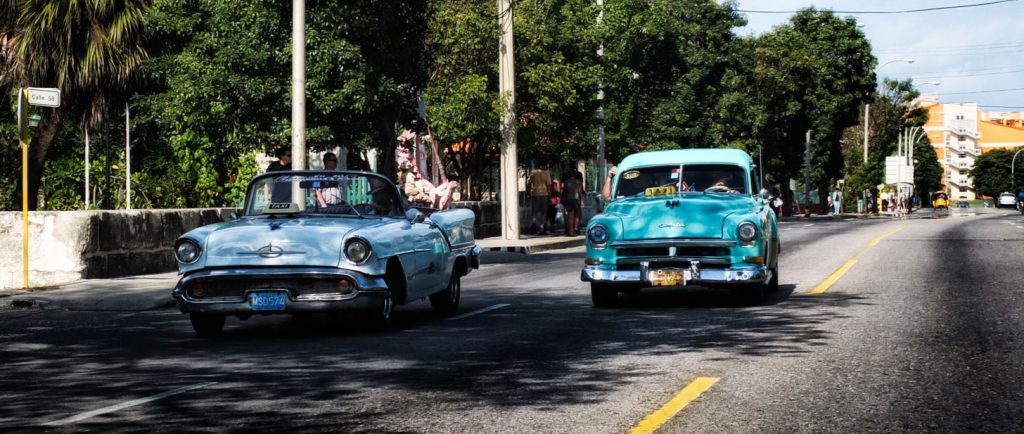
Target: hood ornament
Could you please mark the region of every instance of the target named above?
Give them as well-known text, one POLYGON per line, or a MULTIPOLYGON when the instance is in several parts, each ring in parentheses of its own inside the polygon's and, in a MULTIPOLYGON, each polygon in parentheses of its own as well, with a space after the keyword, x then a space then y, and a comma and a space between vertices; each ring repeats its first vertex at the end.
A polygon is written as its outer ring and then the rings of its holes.
POLYGON ((686 225, 683 223, 669 223, 667 224, 661 224, 660 223, 659 228, 684 228, 686 225))
POLYGON ((267 245, 261 247, 255 251, 239 252, 240 255, 254 255, 266 258, 276 258, 284 255, 297 254, 305 254, 305 251, 289 251, 285 250, 281 247, 272 245, 272 243, 268 243, 267 245))

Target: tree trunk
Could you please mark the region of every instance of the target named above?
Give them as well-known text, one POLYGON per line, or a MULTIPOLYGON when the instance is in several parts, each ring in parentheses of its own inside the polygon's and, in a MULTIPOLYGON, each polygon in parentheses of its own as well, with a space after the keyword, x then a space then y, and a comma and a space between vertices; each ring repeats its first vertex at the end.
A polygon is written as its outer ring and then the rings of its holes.
POLYGON ((384 175, 394 181, 397 179, 396 154, 396 140, 395 133, 392 127, 394 121, 386 118, 385 116, 379 116, 376 121, 376 129, 381 152, 378 161, 377 172, 384 175))
POLYGON ((783 178, 780 183, 780 187, 783 203, 781 211, 782 216, 793 216, 794 195, 792 190, 790 188, 790 180, 783 178))
MULTIPOLYGON (((61 126, 62 112, 54 109, 50 114, 43 117, 40 121, 40 126, 38 132, 29 144, 28 173, 28 210, 36 210, 38 205, 38 196, 41 185, 42 172, 46 161, 49 148, 61 126)), ((11 210, 22 210, 22 176, 17 176, 16 187, 12 198, 11 210)))

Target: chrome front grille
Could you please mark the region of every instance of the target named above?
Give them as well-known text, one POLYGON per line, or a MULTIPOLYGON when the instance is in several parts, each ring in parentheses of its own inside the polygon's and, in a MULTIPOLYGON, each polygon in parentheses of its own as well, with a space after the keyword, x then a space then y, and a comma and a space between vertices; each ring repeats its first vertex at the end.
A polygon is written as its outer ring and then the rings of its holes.
POLYGON ((345 278, 314 279, 276 278, 257 278, 243 279, 219 280, 214 280, 195 282, 185 290, 189 298, 203 300, 226 300, 243 301, 246 292, 264 290, 287 291, 292 299, 314 298, 324 295, 344 295, 353 293, 356 288, 355 283, 345 278))

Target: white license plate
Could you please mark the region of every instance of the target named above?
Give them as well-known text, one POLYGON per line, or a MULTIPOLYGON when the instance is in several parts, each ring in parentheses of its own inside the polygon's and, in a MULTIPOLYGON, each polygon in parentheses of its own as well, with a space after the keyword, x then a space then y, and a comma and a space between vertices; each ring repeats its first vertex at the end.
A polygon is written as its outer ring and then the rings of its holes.
POLYGON ((285 310, 286 306, 287 294, 283 292, 255 292, 249 294, 252 310, 257 311, 278 311, 285 310))
POLYGON ((665 268, 667 269, 648 270, 648 279, 653 286, 678 286, 685 285, 691 278, 691 273, 689 269, 665 268))

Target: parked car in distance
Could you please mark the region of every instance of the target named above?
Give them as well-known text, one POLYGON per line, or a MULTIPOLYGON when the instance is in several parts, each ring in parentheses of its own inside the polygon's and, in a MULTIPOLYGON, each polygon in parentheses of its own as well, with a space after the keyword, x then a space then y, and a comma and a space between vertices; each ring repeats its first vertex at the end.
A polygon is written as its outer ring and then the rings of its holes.
POLYGON ((1009 192, 1005 192, 1000 194, 997 200, 997 207, 1005 207, 1016 208, 1016 198, 1014 194, 1009 192))
POLYGON ((700 285, 729 287, 751 304, 761 303, 767 292, 777 290, 779 283, 778 261, 780 242, 775 214, 768 205, 768 191, 760 189, 758 173, 749 155, 742 151, 733 149, 688 149, 637 153, 626 157, 619 166, 611 187, 611 200, 604 212, 591 219, 586 230, 587 253, 580 279, 590 283, 593 304, 598 307, 615 306, 622 292, 633 293, 647 287, 700 285))
POLYGON ((479 266, 480 249, 474 244, 474 212, 464 209, 430 212, 411 207, 390 179, 374 173, 351 171, 281 171, 261 174, 249 183, 242 216, 235 220, 201 227, 180 236, 174 247, 181 277, 172 294, 181 312, 187 313, 198 336, 212 336, 221 333, 227 315, 246 319, 254 315, 355 311, 377 326, 390 323, 395 306, 428 297, 435 311, 446 315, 456 312, 461 298, 461 278, 479 266))

